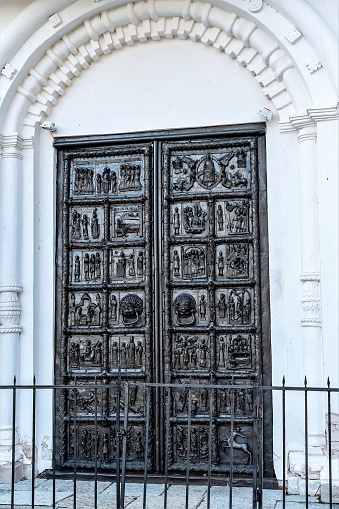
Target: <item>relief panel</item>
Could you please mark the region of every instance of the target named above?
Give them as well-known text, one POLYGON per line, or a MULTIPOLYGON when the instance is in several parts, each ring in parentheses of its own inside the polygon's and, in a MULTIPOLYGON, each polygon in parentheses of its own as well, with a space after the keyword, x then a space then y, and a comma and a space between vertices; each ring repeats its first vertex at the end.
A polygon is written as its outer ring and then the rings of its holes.
POLYGON ((103 293, 73 291, 75 292, 69 293, 69 302, 68 325, 71 327, 98 327, 102 326, 103 312, 103 293))
POLYGON ((173 370, 179 371, 184 370, 197 371, 208 370, 210 366, 210 349, 209 338, 207 335, 197 334, 177 334, 173 336, 173 341, 172 350, 173 354, 172 361, 173 370))
POLYGON ((112 206, 111 211, 111 240, 137 239, 143 237, 144 233, 143 216, 143 210, 141 205, 120 205, 118 206, 112 206))
POLYGON ((172 276, 174 280, 185 280, 206 279, 207 275, 207 257, 206 246, 200 245, 187 245, 183 246, 179 246, 171 247, 171 258, 172 276))
POLYGON ((70 228, 69 236, 71 241, 76 242, 99 242, 103 240, 104 236, 104 212, 102 207, 98 206, 92 206, 88 207, 80 206, 70 207, 70 216, 69 220, 70 228))
POLYGON ((145 317, 144 313, 145 301, 144 291, 133 291, 129 292, 123 291, 116 291, 109 294, 109 307, 108 318, 109 326, 113 328, 116 327, 141 327, 145 325, 145 317))
POLYGON ((218 371, 229 370, 247 370, 252 368, 253 350, 253 342, 255 339, 255 335, 245 334, 231 334, 229 335, 221 335, 217 337, 217 341, 218 371))
POLYGON ((195 325, 206 326, 209 320, 209 312, 207 290, 203 289, 199 290, 197 289, 186 291, 175 289, 172 294, 172 323, 176 326, 191 326, 195 325))
POLYGON ((135 281, 141 282, 144 278, 145 256, 145 251, 141 248, 131 248, 125 249, 115 249, 110 252, 110 282, 135 281))
POLYGON ((77 388, 69 390, 69 411, 72 417, 75 413, 74 404, 76 400, 76 414, 81 417, 88 416, 95 416, 96 411, 99 418, 102 414, 102 410, 104 403, 104 392, 102 389, 98 389, 90 388, 89 385, 93 382, 89 379, 85 381, 77 381, 77 388), (80 387, 85 384, 87 387, 80 387))
POLYGON ((250 189, 250 174, 249 155, 248 150, 240 149, 228 149, 224 149, 205 151, 197 151, 193 150, 183 155, 174 153, 171 157, 171 189, 174 194, 191 192, 222 191, 237 192, 250 189))
POLYGON ((216 227, 215 229, 217 237, 231 236, 236 235, 248 235, 252 233, 252 210, 251 201, 247 199, 241 200, 240 198, 235 200, 222 200, 224 201, 217 200, 215 208, 215 221, 216 227))
POLYGON ((175 203, 171 208, 171 236, 175 237, 180 236, 190 237, 194 236, 203 237, 207 235, 208 231, 208 209, 207 202, 188 202, 186 203, 175 203))
POLYGON ((96 371, 101 370, 103 362, 103 340, 101 336, 87 336, 73 335, 68 337, 68 369, 73 372, 80 371, 96 371))
POLYGON ((220 325, 251 325, 254 321, 253 298, 253 288, 228 288, 226 289, 216 289, 215 299, 217 323, 220 325))
POLYGON ((109 369, 112 371, 116 371, 120 368, 126 371, 137 372, 145 369, 145 339, 143 335, 115 335, 110 337, 109 348, 109 369))
POLYGON ((240 243, 231 243, 218 245, 216 251, 216 271, 217 279, 238 279, 253 278, 253 250, 251 244, 238 242, 240 243))
POLYGON ((106 161, 96 157, 95 163, 91 160, 75 159, 72 165, 71 172, 71 196, 77 197, 88 196, 98 197, 111 196, 142 195, 144 188, 144 166, 143 161, 139 159, 129 160, 126 158, 113 157, 106 161))
POLYGON ((72 284, 82 283, 96 283, 101 284, 103 275, 103 250, 77 250, 70 250, 70 280, 72 284))

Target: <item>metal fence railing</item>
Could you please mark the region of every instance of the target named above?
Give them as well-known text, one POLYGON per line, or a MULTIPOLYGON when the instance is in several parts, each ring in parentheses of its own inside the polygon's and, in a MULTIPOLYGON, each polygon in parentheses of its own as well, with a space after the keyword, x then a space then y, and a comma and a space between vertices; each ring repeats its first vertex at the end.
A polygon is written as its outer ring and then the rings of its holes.
MULTIPOLYGON (((15 508, 16 486, 15 471, 18 421, 22 413, 21 404, 30 409, 31 431, 32 470, 36 473, 37 445, 37 412, 41 412, 42 396, 46 410, 52 416, 52 459, 47 474, 52 481, 52 508, 56 507, 56 481, 63 478, 73 480, 73 507, 77 508, 77 483, 84 478, 94 481, 94 509, 98 508, 98 481, 109 478, 115 485, 114 508, 121 509, 125 508, 126 486, 131 481, 140 482, 143 487, 141 507, 147 509, 147 494, 150 483, 161 483, 164 489, 161 507, 167 509, 170 505, 167 495, 169 486, 178 483, 182 485, 183 500, 182 507, 189 508, 191 487, 195 484, 206 486, 206 508, 213 509, 212 488, 216 485, 225 488, 225 508, 233 508, 233 488, 243 485, 252 487, 252 508, 263 508, 262 492, 265 487, 279 486, 270 471, 266 442, 272 441, 267 434, 267 411, 272 408, 280 417, 274 416, 274 426, 280 426, 282 507, 286 508, 289 434, 295 434, 295 425, 291 420, 298 419, 301 445, 304 457, 305 495, 305 507, 309 508, 309 449, 311 444, 315 412, 328 416, 323 431, 326 441, 328 480, 328 505, 333 508, 332 441, 331 415, 333 398, 337 402, 339 389, 331 387, 329 380, 326 388, 309 387, 306 379, 303 387, 286 386, 284 378, 281 386, 214 384, 171 383, 171 384, 127 382, 120 379, 100 380, 90 384, 75 378, 70 385, 37 385, 34 378, 33 385, 17 385, 15 378, 12 385, 0 386, 1 417, 8 420, 11 430, 11 507, 15 508), (162 434, 154 428, 161 422, 162 434), (136 401, 136 388, 142 396, 136 401), (162 408, 154 410, 160 400, 162 408)), ((33 478, 31 484, 31 506, 35 507, 36 489, 33 478)))

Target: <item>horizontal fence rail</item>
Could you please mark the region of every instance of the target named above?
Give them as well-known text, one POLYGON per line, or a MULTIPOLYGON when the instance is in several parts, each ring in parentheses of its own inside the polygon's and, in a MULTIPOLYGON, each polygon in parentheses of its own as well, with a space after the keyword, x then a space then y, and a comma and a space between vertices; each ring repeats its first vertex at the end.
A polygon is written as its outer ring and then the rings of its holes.
POLYGON ((274 478, 268 483, 265 460, 265 441, 273 438, 265 436, 263 423, 267 398, 273 399, 274 426, 281 426, 281 470, 282 508, 287 508, 288 439, 296 407, 303 429, 301 433, 305 468, 305 507, 309 508, 309 443, 315 412, 328 414, 324 432, 327 438, 328 474, 328 503, 330 508, 335 507, 333 501, 332 456, 332 432, 331 413, 334 396, 337 404, 339 389, 331 387, 329 379, 325 388, 308 386, 306 378, 303 386, 287 386, 284 378, 281 385, 270 386, 251 384, 142 383, 121 381, 121 377, 93 383, 75 377, 70 384, 40 385, 34 379, 32 385, 19 385, 14 378, 13 385, 0 385, 0 414, 11 428, 11 470, 10 507, 14 509, 16 502, 16 456, 18 423, 23 411, 30 411, 31 426, 32 478, 30 485, 32 509, 36 501, 37 427, 42 401, 47 415, 51 415, 52 446, 51 464, 46 473, 52 484, 52 508, 57 507, 57 483, 61 479, 72 479, 73 507, 77 508, 77 485, 81 479, 90 479, 93 483, 93 506, 97 509, 100 505, 98 481, 109 480, 115 485, 111 508, 124 509, 127 503, 128 485, 131 481, 141 483, 140 508, 147 509, 150 484, 161 483, 163 488, 160 509, 170 508, 169 487, 178 484, 182 486, 180 507, 187 509, 191 506, 192 486, 201 485, 207 490, 204 502, 207 509, 233 508, 234 488, 240 486, 252 486, 252 508, 263 508, 263 488, 279 486, 274 478), (157 401, 161 401, 161 412, 164 429, 163 443, 157 442, 153 423, 157 401), (215 505, 213 486, 218 486, 219 499, 223 499, 222 505, 215 505), (161 459, 161 472, 156 470, 154 459, 157 455, 161 459), (105 399, 107 392, 115 405, 107 406, 105 399), (67 411, 60 418, 59 405, 66 405, 67 411), (136 391, 143 396, 136 406, 136 391))

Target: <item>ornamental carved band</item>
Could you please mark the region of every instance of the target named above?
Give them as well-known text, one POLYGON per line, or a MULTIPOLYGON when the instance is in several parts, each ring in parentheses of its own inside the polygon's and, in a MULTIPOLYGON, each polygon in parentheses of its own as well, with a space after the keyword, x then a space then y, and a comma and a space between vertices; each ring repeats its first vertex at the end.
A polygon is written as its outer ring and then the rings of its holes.
POLYGON ((301 319, 301 325, 304 327, 321 327, 321 311, 320 288, 320 278, 319 274, 313 273, 303 273, 300 278, 303 284, 302 291, 302 296, 301 301, 302 303, 303 315, 301 319))
POLYGON ((0 333, 18 333, 22 332, 22 327, 19 325, 20 319, 21 308, 18 296, 18 292, 22 292, 23 288, 21 284, 0 284, 0 333))

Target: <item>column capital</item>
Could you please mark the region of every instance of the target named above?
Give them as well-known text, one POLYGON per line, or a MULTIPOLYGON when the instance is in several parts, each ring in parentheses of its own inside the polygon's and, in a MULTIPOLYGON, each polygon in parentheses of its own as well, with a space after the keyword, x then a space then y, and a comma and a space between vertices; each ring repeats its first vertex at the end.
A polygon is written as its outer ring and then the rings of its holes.
POLYGON ((339 118, 338 111, 338 106, 331 106, 329 107, 320 107, 307 109, 306 111, 298 114, 292 115, 287 121, 283 121, 279 123, 280 129, 281 134, 295 133, 299 133, 300 129, 313 127, 316 131, 317 122, 329 121, 334 120, 339 118))

